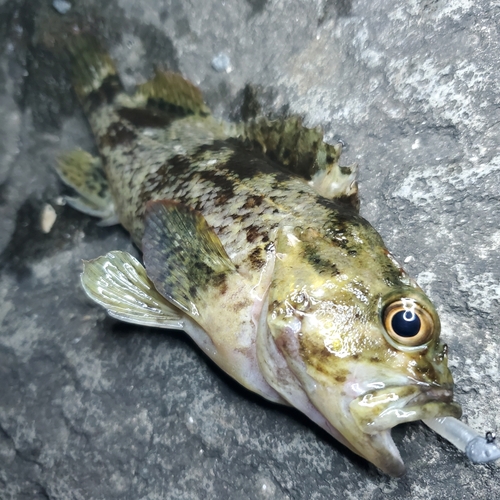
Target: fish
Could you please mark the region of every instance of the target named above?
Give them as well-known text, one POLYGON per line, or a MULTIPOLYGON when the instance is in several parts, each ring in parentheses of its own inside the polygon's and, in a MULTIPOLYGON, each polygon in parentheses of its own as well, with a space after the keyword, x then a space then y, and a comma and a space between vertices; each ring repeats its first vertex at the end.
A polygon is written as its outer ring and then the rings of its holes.
POLYGON ((81 281, 86 294, 115 318, 130 323, 185 331, 210 359, 244 387, 270 401, 296 408, 345 446, 391 476, 400 477, 406 470, 390 430, 400 423, 448 417, 460 418, 461 406, 453 400, 453 379, 447 364, 447 346, 440 339, 440 319, 432 302, 389 252, 377 231, 359 213, 357 166, 340 166, 341 145, 326 144, 320 127, 306 128, 298 116, 275 119, 255 115, 235 124, 213 116, 198 88, 179 74, 161 70, 131 93, 125 91, 113 62, 97 38, 80 33, 66 42, 73 86, 93 132, 100 157, 79 149, 61 154, 56 167, 61 179, 77 193, 66 200, 76 209, 101 219, 100 225, 122 224, 142 253, 143 264, 128 253, 117 250, 84 263, 81 281))

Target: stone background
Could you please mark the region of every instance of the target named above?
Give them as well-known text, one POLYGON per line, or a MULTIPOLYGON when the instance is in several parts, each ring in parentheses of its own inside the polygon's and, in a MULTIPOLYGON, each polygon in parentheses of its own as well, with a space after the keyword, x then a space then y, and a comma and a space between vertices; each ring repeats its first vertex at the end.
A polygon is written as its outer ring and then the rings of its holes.
POLYGON ((401 480, 390 479, 343 448, 299 414, 264 402, 228 379, 181 333, 170 333, 116 323, 87 300, 78 284, 81 261, 117 248, 135 252, 122 228, 99 228, 92 219, 58 204, 63 189, 51 168, 58 153, 76 145, 93 149, 92 139, 63 70, 54 55, 33 43, 34 35, 77 20, 103 36, 129 88, 149 77, 155 64, 179 70, 202 88, 211 107, 221 116, 236 116, 245 83, 261 84, 263 108, 266 113, 298 112, 309 125, 323 125, 328 139, 345 141, 344 163, 359 162, 362 213, 381 232, 387 244, 434 300, 441 315, 458 397, 470 425, 482 432, 500 427, 499 278, 500 98, 500 3, 480 0, 409 0, 401 3, 378 0, 108 0, 74 0, 67 15, 56 14, 49 1, 0 0, 0 499, 233 499, 476 499, 500 498, 499 464, 473 467, 459 452, 419 423, 397 427, 393 433, 409 471, 401 480), (57 220, 48 235, 41 231, 40 216, 47 202, 56 210, 57 220), (221 53, 229 57, 230 72, 216 72, 210 62, 221 53))

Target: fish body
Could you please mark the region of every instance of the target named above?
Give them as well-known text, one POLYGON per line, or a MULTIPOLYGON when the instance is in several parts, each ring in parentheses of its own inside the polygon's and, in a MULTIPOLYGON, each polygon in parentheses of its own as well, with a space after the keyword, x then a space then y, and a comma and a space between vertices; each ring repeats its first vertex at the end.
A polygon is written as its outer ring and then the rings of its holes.
POLYGON ((447 348, 440 340, 440 321, 432 303, 389 253, 377 231, 358 213, 355 168, 338 166, 340 147, 324 144, 320 131, 303 128, 299 119, 291 118, 274 122, 258 118, 242 124, 221 123, 210 114, 198 89, 178 75, 159 72, 133 95, 125 94, 111 60, 95 41, 81 38, 71 44, 74 86, 86 112, 98 145, 102 164, 82 152, 67 154, 59 164, 60 177, 79 191, 81 198, 72 200, 75 207, 124 226, 143 253, 145 269, 132 257, 118 251, 86 264, 82 280, 86 292, 114 316, 129 322, 184 329, 220 367, 244 386, 270 400, 298 408, 345 445, 390 475, 401 476, 405 467, 389 433, 395 424, 418 419, 460 415, 461 409, 453 400, 453 381, 447 366, 447 348))

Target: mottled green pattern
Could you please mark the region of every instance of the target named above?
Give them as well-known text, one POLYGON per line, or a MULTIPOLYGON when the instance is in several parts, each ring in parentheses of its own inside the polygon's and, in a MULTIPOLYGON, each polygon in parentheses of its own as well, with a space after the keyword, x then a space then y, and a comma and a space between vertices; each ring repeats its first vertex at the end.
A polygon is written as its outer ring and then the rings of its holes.
POLYGON ((184 112, 199 115, 209 115, 210 111, 204 102, 203 97, 198 88, 178 74, 156 70, 154 78, 138 87, 136 94, 136 98, 139 104, 161 107, 170 107, 175 106, 184 112))
POLYGON ((89 214, 95 216, 100 217, 105 220, 114 216, 114 207, 108 183, 102 168, 102 164, 101 160, 80 149, 75 150, 61 155, 58 159, 56 170, 63 181, 74 189, 80 197, 76 198, 66 197, 67 201, 76 208, 89 214))
POLYGON ((149 203, 146 219, 146 229, 143 241, 144 260, 148 275, 155 284, 158 291, 186 313, 197 315, 196 310, 203 305, 203 294, 208 286, 219 287, 222 293, 226 284, 227 274, 235 271, 235 267, 229 259, 219 240, 200 214, 178 203, 166 202, 149 203))
MULTIPOLYGON (((340 148, 323 144, 321 131, 305 129, 296 117, 274 122, 259 118, 239 125, 216 121, 202 104, 199 92, 182 78, 159 74, 132 97, 121 92, 107 58, 101 58, 92 73, 102 80, 102 87, 87 83, 89 71, 82 70, 82 81, 75 81, 97 141, 119 219, 139 246, 143 246, 148 276, 164 297, 179 308, 186 330, 218 365, 243 385, 273 401, 288 401, 350 448, 391 475, 402 475, 405 466, 390 436, 390 428, 403 421, 459 414, 460 408, 452 403, 452 378, 447 366, 446 347, 439 342, 440 321, 431 302, 388 252, 377 232, 357 212, 356 168, 338 166, 340 148), (384 325, 383 308, 404 297, 413 300, 428 315, 433 326, 423 345, 404 346, 391 339, 384 325)), ((85 60, 94 61, 86 52, 85 60)))

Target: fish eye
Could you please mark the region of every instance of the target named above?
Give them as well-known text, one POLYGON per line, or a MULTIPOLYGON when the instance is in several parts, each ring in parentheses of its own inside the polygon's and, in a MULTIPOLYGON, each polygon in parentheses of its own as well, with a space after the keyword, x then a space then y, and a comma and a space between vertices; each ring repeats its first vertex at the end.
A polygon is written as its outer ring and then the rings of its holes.
POLYGON ((419 306, 415 300, 410 298, 402 298, 386 306, 383 315, 383 320, 384 326, 390 338, 400 345, 411 347, 423 345, 431 339, 434 329, 434 324, 432 318, 429 313, 419 306))

